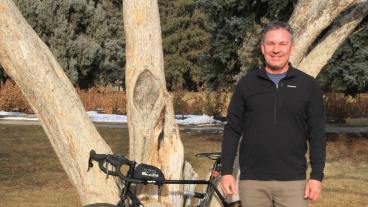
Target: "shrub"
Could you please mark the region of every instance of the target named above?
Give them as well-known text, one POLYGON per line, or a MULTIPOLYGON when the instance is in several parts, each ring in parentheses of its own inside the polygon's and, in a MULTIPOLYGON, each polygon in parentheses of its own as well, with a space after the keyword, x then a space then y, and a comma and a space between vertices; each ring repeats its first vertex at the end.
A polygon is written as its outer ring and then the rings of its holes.
POLYGON ((6 81, 1 83, 0 90, 0 110, 7 111, 15 111, 27 113, 32 113, 32 110, 26 99, 22 93, 19 87, 17 87, 14 81, 8 80, 6 81))
POLYGON ((324 95, 324 100, 326 109, 327 117, 329 123, 345 123, 345 119, 349 117, 352 118, 368 117, 368 97, 366 94, 362 94, 356 97, 346 96, 341 93, 328 93, 324 95))
POLYGON ((84 106, 87 111, 98 111, 111 114, 111 113, 118 114, 126 114, 126 97, 124 91, 116 90, 111 86, 103 87, 99 86, 95 86, 87 90, 81 90, 77 87, 77 92, 84 106))

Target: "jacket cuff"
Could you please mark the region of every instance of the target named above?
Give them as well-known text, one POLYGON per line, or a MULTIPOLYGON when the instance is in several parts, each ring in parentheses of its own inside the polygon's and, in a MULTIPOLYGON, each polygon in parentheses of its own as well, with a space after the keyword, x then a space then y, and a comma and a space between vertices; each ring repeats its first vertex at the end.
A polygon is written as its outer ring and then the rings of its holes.
POLYGON ((322 182, 323 179, 324 177, 323 171, 322 173, 315 173, 311 172, 310 177, 310 179, 317 180, 322 182))

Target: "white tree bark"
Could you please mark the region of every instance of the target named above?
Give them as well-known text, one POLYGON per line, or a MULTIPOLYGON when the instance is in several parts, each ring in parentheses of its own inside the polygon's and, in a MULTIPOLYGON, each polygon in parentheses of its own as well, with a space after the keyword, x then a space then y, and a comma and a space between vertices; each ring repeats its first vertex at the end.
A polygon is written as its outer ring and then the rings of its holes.
POLYGON ((323 31, 345 10, 349 7, 361 1, 362 0, 299 0, 289 21, 289 23, 294 30, 294 39, 295 46, 293 54, 290 59, 290 61, 294 66, 298 67, 300 63, 308 51, 310 47, 316 39, 321 33, 323 31))
POLYGON ((90 149, 95 149, 100 153, 111 153, 111 149, 100 136, 96 129, 87 116, 75 90, 52 54, 48 48, 27 23, 11 0, 0 0, 0 61, 5 70, 21 89, 40 121, 63 167, 71 181, 78 191, 82 205, 97 202, 107 202, 116 203, 119 198, 118 188, 116 182, 112 179, 106 180, 104 175, 96 167, 87 173, 87 166, 90 149))
MULTIPOLYGON (((179 130, 176 124, 173 107, 172 100, 166 88, 164 73, 164 68, 160 21, 157 0, 135 0, 133 1, 124 1, 123 10, 124 25, 126 45, 126 82, 127 102, 128 124, 130 140, 130 158, 139 162, 148 163, 156 166, 163 170, 166 179, 183 179, 184 157, 183 146, 179 134, 179 130)), ((162 206, 180 206, 182 199, 183 185, 165 185, 162 190, 160 202, 162 206)), ((153 188, 145 188, 143 196, 148 199, 146 205, 153 205, 157 204, 157 191, 153 188)))
POLYGON ((299 69, 306 72, 314 77, 316 77, 324 66, 325 66, 338 48, 344 41, 354 30, 364 18, 364 17, 368 15, 368 2, 364 2, 357 5, 344 15, 340 17, 334 22, 332 27, 322 40, 313 48, 313 50, 304 57, 299 65, 299 69))

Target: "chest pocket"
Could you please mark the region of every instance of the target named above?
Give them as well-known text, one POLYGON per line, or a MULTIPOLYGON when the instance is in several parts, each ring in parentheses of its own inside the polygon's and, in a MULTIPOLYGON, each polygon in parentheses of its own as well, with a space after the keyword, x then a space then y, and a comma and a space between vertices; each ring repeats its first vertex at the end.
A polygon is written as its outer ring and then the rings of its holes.
POLYGON ((309 94, 308 94, 307 90, 304 90, 297 85, 293 84, 286 84, 281 88, 280 93, 280 108, 283 112, 295 114, 293 115, 301 115, 306 116, 307 111, 309 94))
POLYGON ((262 90, 259 90, 252 93, 247 97, 246 102, 246 107, 248 112, 256 113, 268 113, 272 112, 273 108, 273 102, 275 101, 275 97, 274 90, 272 89, 266 89, 262 90))

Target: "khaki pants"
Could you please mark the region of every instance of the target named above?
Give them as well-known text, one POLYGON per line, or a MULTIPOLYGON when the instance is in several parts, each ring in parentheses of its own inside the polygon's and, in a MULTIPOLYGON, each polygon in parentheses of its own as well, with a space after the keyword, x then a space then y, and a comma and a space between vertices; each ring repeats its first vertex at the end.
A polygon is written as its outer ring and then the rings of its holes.
POLYGON ((244 180, 239 180, 239 194, 243 207, 308 207, 308 201, 304 199, 304 193, 306 182, 305 180, 299 181, 266 181, 244 180))

